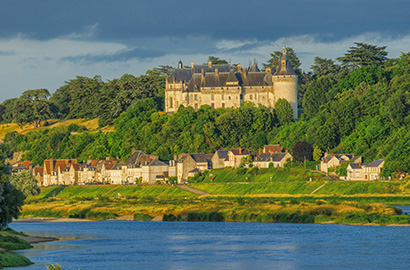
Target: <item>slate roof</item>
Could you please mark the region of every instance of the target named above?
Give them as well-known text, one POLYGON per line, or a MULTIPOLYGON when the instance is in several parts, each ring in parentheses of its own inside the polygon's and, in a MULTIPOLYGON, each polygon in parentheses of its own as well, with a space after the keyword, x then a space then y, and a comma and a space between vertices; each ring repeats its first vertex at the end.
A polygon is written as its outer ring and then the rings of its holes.
POLYGON ((287 154, 286 152, 283 152, 279 153, 263 153, 257 156, 255 160, 259 162, 280 162, 287 154))
POLYGON ((126 162, 127 165, 130 166, 135 165, 139 165, 146 160, 147 155, 144 152, 140 151, 135 151, 126 162))
POLYGON ((378 159, 380 160, 376 160, 369 163, 367 163, 366 167, 378 167, 385 161, 382 159, 378 159))
POLYGON ((148 162, 146 166, 164 166, 168 165, 163 162, 156 159, 153 160, 149 162, 148 162))
POLYGON ((226 150, 219 150, 217 151, 216 152, 217 156, 221 159, 225 159, 228 158, 228 152, 230 151, 226 150))

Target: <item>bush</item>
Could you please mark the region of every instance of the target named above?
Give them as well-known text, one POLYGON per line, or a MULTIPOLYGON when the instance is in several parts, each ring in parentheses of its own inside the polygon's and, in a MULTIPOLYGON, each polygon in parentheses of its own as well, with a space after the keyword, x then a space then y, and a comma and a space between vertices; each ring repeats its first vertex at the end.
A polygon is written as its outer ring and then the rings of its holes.
POLYGON ((141 213, 135 213, 133 219, 137 221, 149 221, 153 219, 153 217, 147 214, 141 213))

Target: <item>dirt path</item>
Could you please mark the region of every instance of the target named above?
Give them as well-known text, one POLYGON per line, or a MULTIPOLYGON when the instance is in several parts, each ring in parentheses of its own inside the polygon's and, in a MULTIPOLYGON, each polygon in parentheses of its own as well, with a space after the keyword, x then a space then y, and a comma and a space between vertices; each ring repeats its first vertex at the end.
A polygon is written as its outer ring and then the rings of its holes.
POLYGON ((323 184, 310 193, 308 194, 310 195, 314 194, 316 192, 328 183, 328 181, 325 181, 323 184))
POLYGON ((198 195, 205 196, 212 196, 212 194, 207 193, 203 191, 196 189, 193 188, 185 185, 178 185, 176 186, 182 189, 184 189, 190 192, 194 193, 198 195))

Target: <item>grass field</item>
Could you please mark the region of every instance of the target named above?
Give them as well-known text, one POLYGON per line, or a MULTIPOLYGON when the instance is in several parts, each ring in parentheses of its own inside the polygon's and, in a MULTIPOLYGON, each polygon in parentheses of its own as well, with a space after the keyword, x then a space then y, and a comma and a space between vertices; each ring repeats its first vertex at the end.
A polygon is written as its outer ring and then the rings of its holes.
POLYGON ((63 126, 67 127, 71 124, 77 124, 85 127, 91 131, 96 130, 94 131, 100 130, 104 132, 108 132, 113 131, 113 127, 108 126, 101 129, 98 126, 98 119, 90 119, 92 120, 84 119, 76 119, 62 120, 54 119, 48 120, 49 126, 42 126, 35 128, 30 124, 26 124, 20 127, 17 123, 1 124, 0 127, 0 139, 4 139, 4 138, 7 133, 15 131, 22 134, 25 134, 31 131, 40 131, 45 129, 49 129, 63 126))

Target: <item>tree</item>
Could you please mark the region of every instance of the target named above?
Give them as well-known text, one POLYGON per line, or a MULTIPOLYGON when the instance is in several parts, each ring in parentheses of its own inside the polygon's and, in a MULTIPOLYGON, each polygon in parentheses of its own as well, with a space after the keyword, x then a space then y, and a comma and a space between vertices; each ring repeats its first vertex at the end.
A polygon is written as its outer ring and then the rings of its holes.
POLYGON ((312 82, 310 85, 309 85, 304 97, 303 102, 304 114, 309 118, 313 117, 319 111, 320 107, 328 101, 326 96, 328 92, 332 89, 333 85, 332 80, 325 76, 323 76, 312 82))
POLYGON ((331 59, 322 58, 317 56, 314 59, 314 64, 310 67, 313 71, 313 76, 316 78, 323 77, 321 76, 326 76, 331 79, 335 81, 339 80, 342 76, 346 75, 346 70, 339 65, 334 63, 335 62, 331 59))
POLYGON ((294 114, 292 107, 289 102, 285 99, 278 99, 278 100, 275 105, 275 111, 280 125, 284 125, 289 123, 292 122, 293 118, 293 112, 294 114))
MULTIPOLYGON (((221 65, 228 64, 228 62, 226 60, 222 59, 218 58, 220 57, 209 56, 208 58, 208 62, 210 61, 213 65, 221 65)), ((204 63, 207 64, 208 64, 208 63, 204 63)))
POLYGON ((34 176, 28 171, 23 171, 15 174, 10 177, 10 182, 16 189, 20 191, 27 197, 32 195, 36 195, 40 193, 40 189, 37 184, 37 182, 34 176))
MULTIPOLYGON (((297 56, 295 52, 291 47, 287 47, 286 50, 286 55, 292 67, 296 74, 300 77, 302 73, 302 70, 300 69, 301 63, 297 56)), ((271 58, 265 63, 262 63, 265 69, 268 67, 273 67, 278 68, 280 62, 282 57, 283 53, 282 51, 275 51, 269 55, 271 58)))
POLYGON ((3 143, 0 147, 0 230, 4 229, 11 222, 13 218, 18 218, 20 211, 25 199, 25 197, 23 193, 15 188, 9 181, 9 167, 5 163, 4 147, 3 143))
POLYGON ((378 47, 374 45, 367 44, 358 42, 354 42, 355 46, 350 47, 347 53, 342 57, 338 57, 337 60, 341 62, 343 66, 347 67, 349 70, 354 71, 364 66, 371 66, 384 67, 384 65, 387 60, 387 56, 388 52, 385 50, 387 46, 378 47))
POLYGON ((305 140, 303 141, 299 141, 293 146, 292 151, 292 156, 295 160, 299 161, 312 160, 313 156, 313 149, 311 145, 305 140))
POLYGON ((51 118, 52 114, 52 108, 51 104, 47 100, 50 95, 49 91, 46 89, 39 89, 35 90, 28 90, 24 92, 18 100, 16 100, 14 111, 14 120, 19 124, 32 123, 34 127, 38 127, 41 122, 51 118))
POLYGON ((322 155, 322 150, 316 146, 315 146, 313 150, 313 160, 315 161, 319 161, 321 159, 322 155))

